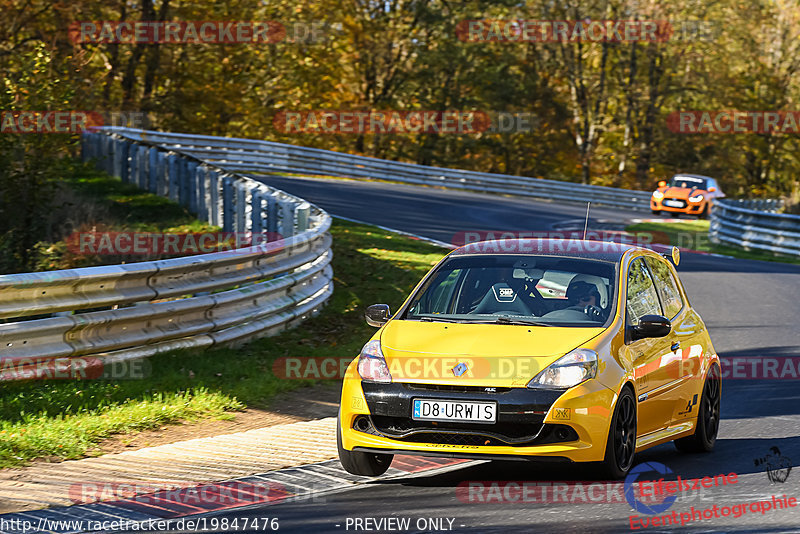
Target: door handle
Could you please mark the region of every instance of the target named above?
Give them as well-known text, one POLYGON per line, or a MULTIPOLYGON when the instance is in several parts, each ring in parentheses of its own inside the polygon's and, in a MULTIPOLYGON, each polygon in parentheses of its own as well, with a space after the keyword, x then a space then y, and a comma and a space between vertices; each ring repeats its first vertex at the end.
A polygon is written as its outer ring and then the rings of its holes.
POLYGON ((680 347, 680 342, 676 342, 671 345, 671 350, 674 351, 679 349, 680 347))

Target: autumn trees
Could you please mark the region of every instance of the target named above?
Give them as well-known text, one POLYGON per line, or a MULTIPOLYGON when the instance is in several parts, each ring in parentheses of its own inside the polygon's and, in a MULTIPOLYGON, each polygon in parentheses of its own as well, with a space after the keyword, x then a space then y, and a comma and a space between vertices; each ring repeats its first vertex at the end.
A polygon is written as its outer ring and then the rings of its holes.
MULTIPOLYGON (((669 114, 682 110, 797 110, 800 93, 799 8, 797 0, 766 1, 640 0, 561 1, 403 0, 233 0, 226 2, 171 0, 74 0, 68 3, 39 0, 0 0, 4 24, 0 26, 0 65, 4 74, 2 109, 62 109, 147 112, 152 128, 208 134, 252 137, 420 163, 644 189, 677 170, 715 175, 730 194, 774 196, 796 191, 800 165, 797 134, 773 132, 720 134, 674 132, 668 125, 669 114), (272 122, 281 111, 326 110, 399 111, 461 110, 534 115, 533 126, 523 131, 486 131, 463 134, 285 133, 272 122), (273 43, 76 42, 68 28, 77 21, 98 21, 176 23, 183 21, 275 21, 285 29, 282 39, 273 43), (592 32, 612 20, 624 25, 658 24, 657 38, 563 39, 551 31, 592 32), (551 38, 504 40, 502 35, 511 22, 545 23, 551 38)), ((20 172, 39 184, 22 163, 26 155, 61 152, 77 138, 1 135, 0 238, 9 233, 9 220, 41 200, 34 195, 21 202, 13 173, 20 172)))

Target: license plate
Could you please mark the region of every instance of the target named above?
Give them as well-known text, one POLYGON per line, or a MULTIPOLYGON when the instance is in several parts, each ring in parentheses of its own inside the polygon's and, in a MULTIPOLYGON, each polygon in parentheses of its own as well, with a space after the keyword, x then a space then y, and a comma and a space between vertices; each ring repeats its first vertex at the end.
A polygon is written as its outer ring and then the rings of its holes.
POLYGON ((672 207, 683 207, 683 203, 679 201, 670 200, 666 200, 665 202, 664 200, 664 205, 672 207))
POLYGON ((493 402, 477 402, 445 400, 413 399, 412 419, 417 420, 456 421, 483 423, 494 423, 496 419, 497 404, 493 402))

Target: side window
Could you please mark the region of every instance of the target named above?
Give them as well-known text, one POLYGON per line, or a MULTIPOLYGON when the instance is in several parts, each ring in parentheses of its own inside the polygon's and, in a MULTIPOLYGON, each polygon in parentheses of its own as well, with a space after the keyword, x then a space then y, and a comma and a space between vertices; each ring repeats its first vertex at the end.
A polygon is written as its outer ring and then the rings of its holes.
POLYGON ((684 305, 677 283, 666 262, 660 260, 655 258, 647 257, 646 260, 651 272, 655 278, 656 286, 664 311, 664 316, 671 320, 676 316, 684 305))
POLYGON ((627 322, 631 325, 637 325, 642 316, 650 314, 657 314, 661 316, 662 312, 655 287, 652 279, 642 259, 638 258, 630 264, 628 274, 626 296, 627 322))

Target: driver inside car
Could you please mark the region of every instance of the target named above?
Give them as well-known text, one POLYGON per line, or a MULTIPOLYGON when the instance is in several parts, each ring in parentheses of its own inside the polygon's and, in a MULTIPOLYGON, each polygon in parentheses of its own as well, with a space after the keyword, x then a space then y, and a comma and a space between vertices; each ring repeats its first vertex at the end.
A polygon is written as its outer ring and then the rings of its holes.
POLYGON ((569 304, 568 308, 574 309, 578 309, 590 317, 600 320, 605 320, 605 313, 599 305, 600 299, 600 295, 595 285, 591 283, 583 281, 576 281, 569 284, 566 294, 569 304))

